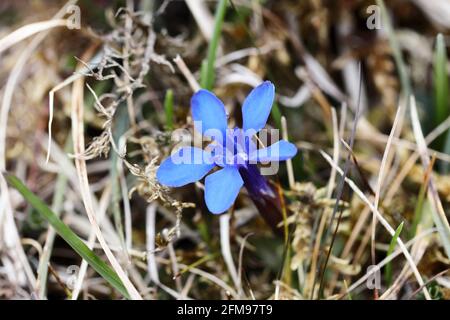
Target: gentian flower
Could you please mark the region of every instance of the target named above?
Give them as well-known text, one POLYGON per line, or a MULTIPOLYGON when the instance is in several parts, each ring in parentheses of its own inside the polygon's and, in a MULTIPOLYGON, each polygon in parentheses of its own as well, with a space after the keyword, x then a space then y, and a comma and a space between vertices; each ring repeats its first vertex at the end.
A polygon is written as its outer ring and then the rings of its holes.
POLYGON ((267 81, 252 90, 245 100, 242 108, 243 124, 242 128, 228 129, 227 124, 227 114, 223 103, 212 92, 202 89, 195 93, 191 100, 192 113, 195 129, 213 141, 204 150, 196 147, 183 147, 162 162, 157 172, 157 180, 163 185, 171 187, 179 187, 200 180, 217 166, 218 170, 205 177, 205 201, 209 211, 215 214, 223 213, 231 207, 238 195, 241 188, 244 184, 254 202, 262 205, 260 197, 265 197, 277 199, 277 197, 265 178, 260 173, 256 163, 287 160, 296 154, 297 148, 287 141, 281 140, 266 148, 258 149, 252 137, 265 126, 273 105, 275 90, 274 86, 271 82, 267 81))

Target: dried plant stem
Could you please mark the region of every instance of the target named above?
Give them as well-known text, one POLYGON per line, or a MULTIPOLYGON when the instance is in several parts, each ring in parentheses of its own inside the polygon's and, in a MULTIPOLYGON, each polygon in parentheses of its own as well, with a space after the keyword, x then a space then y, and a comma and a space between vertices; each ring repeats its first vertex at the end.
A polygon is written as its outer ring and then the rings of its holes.
MULTIPOLYGON (((38 269, 38 276, 36 284, 36 290, 38 294, 39 299, 45 299, 46 291, 46 284, 48 272, 48 265, 53 247, 53 245, 56 234, 55 230, 49 225, 49 229, 47 233, 42 255, 40 257, 38 269)), ((61 211, 64 198, 64 194, 66 190, 68 179, 65 172, 59 172, 55 185, 55 192, 53 197, 52 210, 58 217, 61 211)), ((70 145, 71 137, 67 137, 65 152, 70 152, 70 145)))
POLYGON ((155 257, 155 250, 156 248, 155 243, 155 239, 156 233, 155 228, 156 212, 157 204, 154 202, 147 206, 146 213, 146 237, 147 261, 147 271, 149 275, 151 280, 155 283, 159 283, 160 282, 158 273, 158 269, 155 257))
POLYGON ((198 25, 204 37, 209 41, 210 41, 213 35, 214 25, 214 19, 209 11, 207 5, 206 7, 206 2, 195 0, 186 0, 186 3, 198 25))
MULTIPOLYGON (((124 56, 123 64, 124 70, 130 70, 129 60, 130 50, 130 46, 129 39, 131 39, 132 26, 133 22, 131 18, 130 14, 127 14, 125 19, 125 39, 123 56, 124 56)), ((132 94, 129 94, 126 99, 127 106, 130 123, 132 128, 136 128, 137 123, 136 122, 136 117, 133 100, 132 94)), ((134 4, 132 0, 126 0, 126 4, 128 12, 134 12, 134 4)), ((126 88, 130 86, 130 78, 125 76, 124 79, 126 88)))
MULTIPOLYGON (((314 299, 313 285, 316 272, 318 259, 320 251, 320 247, 323 234, 327 222, 329 217, 329 212, 326 210, 324 210, 320 219, 319 225, 315 239, 314 246, 312 251, 310 271, 308 275, 308 281, 306 287, 311 289, 308 296, 312 299, 314 299)), ((340 150, 339 136, 337 118, 336 112, 335 108, 331 108, 332 121, 333 129, 333 160, 337 163, 339 162, 340 150)), ((331 198, 334 189, 336 174, 336 169, 332 167, 329 181, 327 187, 327 198, 331 198)))
MULTIPOLYGON (((125 225, 125 247, 128 257, 128 253, 132 248, 132 223, 131 208, 128 189, 126 179, 123 168, 123 163, 121 159, 117 159, 117 168, 120 187, 123 204, 124 217, 125 225)), ((120 145, 125 145, 125 140, 124 142, 121 137, 121 141, 120 145)))
MULTIPOLYGON (((294 188, 295 184, 295 177, 293 169, 292 160, 288 159, 286 162, 288 176, 289 186, 292 190, 294 188)), ((286 118, 283 115, 281 118, 281 122, 282 138, 287 141, 288 141, 288 131, 286 118)))
MULTIPOLYGON (((142 300, 142 298, 135 288, 114 256, 107 244, 104 238, 96 219, 93 207, 87 173, 85 160, 82 158, 76 158, 75 163, 79 180, 82 197, 89 220, 95 232, 97 238, 113 268, 117 273, 130 295, 132 299, 142 300)), ((81 155, 85 153, 83 114, 83 95, 84 81, 82 77, 74 82, 72 93, 72 131, 75 154, 81 155)))
MULTIPOLYGON (((85 259, 81 263, 79 271, 77 275, 77 279, 75 283, 71 298, 73 300, 77 300, 79 294, 82 288, 83 283, 86 273, 88 265, 85 259)), ((97 217, 96 217, 101 224, 106 214, 107 207, 110 200, 111 192, 111 187, 107 186, 104 191, 100 200, 100 204, 99 204, 97 212, 98 212, 97 217)), ((96 238, 95 231, 91 230, 88 240, 87 245, 91 250, 94 246, 96 238)))
MULTIPOLYGON (((395 258, 399 255, 404 252, 401 248, 392 253, 392 254, 388 256, 375 266, 377 268, 373 268, 362 277, 353 283, 344 293, 340 294, 340 297, 347 295, 363 283, 376 272, 395 258)), ((433 234, 437 230, 433 227, 432 229, 426 230, 409 241, 405 245, 405 249, 411 246, 418 241, 433 234)), ((419 287, 423 291, 424 287, 419 287)))
MULTIPOLYGON (((325 236, 325 242, 331 234, 331 230, 333 222, 338 211, 339 210, 338 220, 337 218, 336 226, 332 235, 331 242, 329 246, 321 272, 321 277, 319 287, 319 291, 318 295, 319 297, 323 294, 323 289, 326 269, 336 237, 339 225, 342 217, 343 209, 339 207, 339 203, 343 195, 345 184, 345 180, 350 169, 350 164, 356 133, 361 110, 360 99, 361 95, 362 75, 361 68, 361 64, 359 64, 359 89, 358 102, 357 102, 351 131, 348 145, 350 151, 346 159, 344 166, 344 170, 340 181, 336 191, 336 199, 331 216, 329 227, 325 236)), ((322 264, 319 260, 318 268, 322 268, 322 264)), ((314 294, 315 281, 313 287, 313 296, 314 294)))
MULTIPOLYGON (((29 37, 37 33, 43 32, 56 27, 60 27, 67 26, 67 20, 63 19, 54 19, 50 20, 28 24, 10 33, 6 36, 0 39, 0 53, 6 50, 12 46, 29 37)), ((72 3, 76 3, 76 1, 71 1, 72 3)))
MULTIPOLYGON (((340 135, 338 131, 339 130, 338 126, 338 122, 335 108, 331 108, 332 121, 333 129, 333 160, 337 163, 339 162, 340 150, 340 142, 339 144, 340 139, 340 135)), ((327 198, 331 198, 334 189, 336 176, 336 172, 335 168, 332 168, 331 171, 330 176, 327 187, 327 198)))
POLYGON ((174 62, 178 67, 188 82, 193 92, 196 92, 201 89, 200 85, 197 81, 192 73, 187 66, 182 58, 178 55, 173 59, 174 62))
MULTIPOLYGON (((19 80, 19 78, 26 63, 32 54, 45 38, 48 34, 50 29, 56 27, 61 26, 61 18, 66 12, 68 6, 76 3, 76 0, 72 0, 67 2, 65 6, 54 15, 52 19, 43 24, 40 24, 37 29, 35 25, 22 28, 18 30, 14 33, 2 39, 2 43, 0 46, 0 51, 5 49, 16 43, 37 32, 43 32, 34 37, 22 52, 16 62, 9 76, 5 86, 0 113, 0 171, 6 170, 6 135, 8 116, 11 106, 14 90, 19 80)), ((19 240, 19 234, 13 218, 12 208, 9 199, 9 190, 2 175, 0 183, 0 188, 2 196, 0 206, 0 221, 4 222, 4 228, 9 230, 6 234, 5 238, 9 243, 8 247, 15 247, 15 252, 11 252, 9 256, 18 258, 18 265, 21 265, 32 287, 36 287, 36 280, 19 240), (16 243, 15 245, 11 246, 12 243, 16 243)), ((22 270, 17 270, 17 274, 22 274, 22 270)))
MULTIPOLYGON (((361 200, 376 214, 377 218, 390 235, 394 237, 395 231, 381 214, 378 209, 374 207, 372 203, 364 194, 352 180, 345 178, 345 182, 352 188, 361 200)), ((397 239, 399 245, 415 276, 420 286, 424 284, 423 280, 411 256, 400 237, 397 239)), ((342 169, 335 163, 333 161, 330 156, 321 150, 320 153, 327 161, 330 165, 335 166, 339 174, 343 175, 342 169)), ((431 299, 428 291, 425 286, 422 291, 427 299, 431 299)))
MULTIPOLYGON (((376 186, 375 193, 374 204, 374 208, 378 209, 380 198, 381 192, 387 169, 388 171, 392 159, 390 151, 391 151, 392 141, 394 137, 398 137, 401 131, 401 125, 397 128, 398 124, 403 122, 404 117, 406 109, 406 103, 400 102, 388 140, 385 149, 381 163, 376 186)), ((376 265, 375 250, 375 240, 376 232, 377 218, 375 213, 373 213, 372 216, 371 247, 371 251, 372 265, 376 265)), ((376 299, 378 296, 378 291, 376 288, 374 292, 376 299)))
MULTIPOLYGON (((439 197, 435 183, 432 175, 430 175, 428 183, 429 183, 428 192, 428 198, 434 209, 437 214, 435 221, 442 239, 444 248, 446 251, 448 257, 450 257, 450 226, 443 208, 443 206, 439 197)), ((430 160, 425 139, 423 135, 419 119, 414 96, 410 96, 410 108, 412 125, 414 134, 418 147, 419 152, 424 170, 426 170, 430 165, 430 160)))
POLYGON ((242 290, 242 288, 239 288, 240 283, 238 275, 233 259, 231 252, 230 245, 230 240, 229 236, 230 228, 229 224, 230 216, 229 214, 222 214, 219 221, 220 223, 220 237, 221 249, 222 255, 226 264, 231 277, 236 288, 238 292, 242 290))

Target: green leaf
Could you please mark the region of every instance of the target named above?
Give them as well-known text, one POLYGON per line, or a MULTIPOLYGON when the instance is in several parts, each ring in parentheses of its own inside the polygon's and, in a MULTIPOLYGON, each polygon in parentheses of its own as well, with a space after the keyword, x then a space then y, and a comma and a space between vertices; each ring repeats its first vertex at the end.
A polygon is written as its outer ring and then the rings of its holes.
POLYGON ((201 62, 200 77, 201 87, 204 88, 206 88, 206 80, 208 76, 208 63, 207 59, 203 59, 202 64, 201 62))
MULTIPOLYGON (((397 241, 401 232, 403 228, 404 222, 402 222, 397 228, 391 241, 387 252, 387 256, 391 255, 393 252, 397 243, 397 241)), ((385 273, 386 284, 388 288, 389 287, 392 281, 392 265, 390 261, 386 266, 385 273)))
POLYGON ((425 203, 427 206, 427 210, 432 213, 431 214, 432 218, 440 236, 444 249, 448 258, 450 258, 450 230, 447 225, 442 219, 440 215, 436 211, 429 201, 426 201, 425 203))
POLYGON ((164 104, 166 119, 166 125, 168 130, 173 130, 173 103, 174 105, 173 98, 173 90, 169 89, 168 89, 165 96, 164 104))
MULTIPOLYGON (((450 130, 448 130, 445 139, 444 144, 442 150, 442 152, 446 154, 450 154, 450 130)), ((447 162, 442 161, 440 162, 439 163, 439 169, 440 169, 442 174, 448 174, 450 171, 450 164, 447 162)))
POLYGON ((434 85, 435 119, 435 124, 438 125, 444 121, 448 117, 450 113, 448 102, 448 87, 447 64, 447 60, 446 49, 444 41, 442 34, 438 34, 436 41, 435 53, 434 58, 434 85))
POLYGON ((8 183, 22 194, 22 195, 34 209, 38 211, 51 225, 55 230, 81 257, 87 261, 90 266, 123 295, 128 299, 130 298, 128 293, 122 282, 114 271, 101 259, 91 250, 83 242, 67 225, 63 223, 51 209, 39 198, 32 192, 16 177, 8 173, 3 173, 8 183))
MULTIPOLYGON (((447 56, 445 42, 442 34, 437 34, 434 58, 434 69, 433 73, 434 83, 434 121, 436 127, 443 122, 450 114, 449 101, 447 65, 447 56)), ((434 146, 439 150, 444 152, 448 151, 448 140, 450 133, 448 130, 446 134, 436 139, 434 146)), ((446 174, 449 170, 449 164, 444 162, 439 162, 439 166, 440 172, 446 174)))
POLYGON ((215 18, 215 22, 214 26, 213 35, 208 48, 208 52, 206 64, 206 68, 202 63, 202 67, 201 74, 202 72, 201 86, 208 90, 212 90, 214 83, 214 73, 215 71, 214 66, 216 58, 217 49, 219 42, 222 29, 222 26, 226 11, 227 3, 228 0, 220 0, 216 10, 215 18))
POLYGON ((275 122, 277 128, 281 129, 281 119, 282 115, 279 107, 277 103, 275 102, 271 110, 271 114, 275 122))
POLYGON ((414 213, 414 216, 411 228, 410 227, 409 238, 412 239, 416 235, 417 227, 420 222, 422 219, 422 215, 424 207, 424 202, 426 193, 428 186, 427 184, 423 183, 420 188, 418 197, 414 213))

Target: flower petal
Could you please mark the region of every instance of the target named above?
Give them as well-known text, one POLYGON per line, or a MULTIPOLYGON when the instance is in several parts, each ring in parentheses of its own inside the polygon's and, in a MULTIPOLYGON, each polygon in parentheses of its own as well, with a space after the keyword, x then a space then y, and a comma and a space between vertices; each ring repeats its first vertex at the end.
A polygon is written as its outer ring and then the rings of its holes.
POLYGON ((297 147, 293 144, 285 140, 281 140, 277 142, 266 148, 260 149, 255 151, 251 153, 249 157, 249 161, 254 163, 257 162, 283 161, 291 158, 295 156, 297 152, 297 147))
POLYGON ((191 99, 192 113, 196 129, 203 134, 209 136, 217 136, 217 131, 222 135, 222 139, 224 139, 227 126, 227 120, 226 111, 222 101, 209 91, 202 89, 195 93, 191 99), (215 133, 206 131, 212 131, 216 131, 215 133))
POLYGON ((205 199, 208 210, 215 214, 219 214, 229 209, 234 202, 243 184, 243 181, 237 168, 233 166, 227 166, 222 169, 206 177, 205 182, 205 199))
POLYGON ((156 174, 158 182, 163 185, 171 187, 178 187, 198 181, 210 171, 215 165, 211 158, 211 154, 199 148, 191 147, 183 147, 162 162, 156 174))
POLYGON ((265 125, 271 111, 272 106, 274 99, 275 89, 273 84, 269 81, 265 81, 254 89, 250 93, 245 100, 242 108, 243 122, 243 129, 246 130, 252 129, 258 131, 262 129, 265 125))

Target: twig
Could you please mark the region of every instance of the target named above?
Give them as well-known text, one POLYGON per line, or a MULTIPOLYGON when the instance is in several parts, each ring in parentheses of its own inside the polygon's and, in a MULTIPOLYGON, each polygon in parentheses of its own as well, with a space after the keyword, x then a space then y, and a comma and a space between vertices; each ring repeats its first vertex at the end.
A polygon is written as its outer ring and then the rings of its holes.
POLYGON ((201 89, 200 85, 199 84, 191 72, 188 68, 183 59, 178 55, 173 60, 174 62, 178 67, 188 82, 193 92, 196 92, 201 89))

